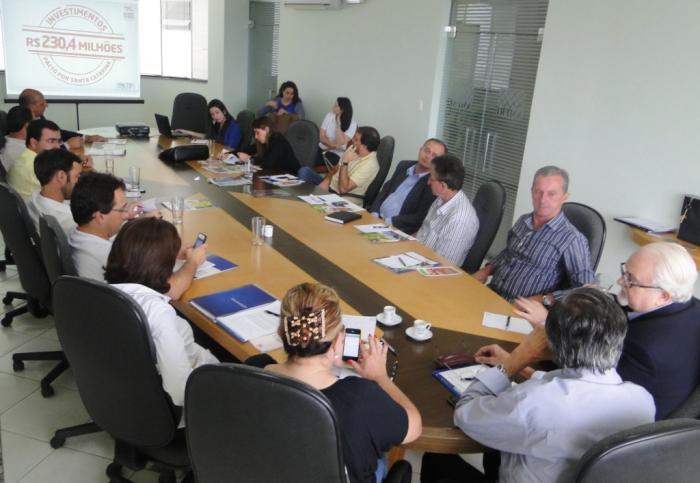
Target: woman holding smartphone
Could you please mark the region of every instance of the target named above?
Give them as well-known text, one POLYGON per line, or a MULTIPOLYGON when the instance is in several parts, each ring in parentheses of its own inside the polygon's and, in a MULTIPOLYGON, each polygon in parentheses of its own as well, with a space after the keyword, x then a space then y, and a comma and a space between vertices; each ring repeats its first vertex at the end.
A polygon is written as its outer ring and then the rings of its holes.
POLYGON ((192 370, 204 364, 219 362, 217 358, 194 341, 193 331, 187 321, 177 315, 174 308, 169 304, 170 298, 165 295, 170 287, 169 281, 181 246, 181 241, 176 229, 170 222, 154 218, 139 218, 124 225, 117 235, 109 255, 105 271, 105 280, 116 288, 131 296, 143 309, 147 318, 156 353, 156 365, 162 379, 163 389, 169 394, 175 406, 183 406, 186 381, 192 370))
POLYGON ((339 422, 343 448, 343 458, 352 483, 381 481, 383 474, 377 474, 377 468, 384 453, 394 446, 415 440, 422 431, 421 417, 416 407, 390 379, 386 370, 387 349, 371 334, 366 346, 361 344, 358 361, 349 361, 360 377, 347 377, 339 380, 333 372, 333 368, 342 365, 344 335, 338 295, 333 289, 318 283, 304 283, 289 289, 282 302, 279 333, 288 357, 287 362, 266 366, 268 370, 301 380, 319 390, 330 400, 339 422))

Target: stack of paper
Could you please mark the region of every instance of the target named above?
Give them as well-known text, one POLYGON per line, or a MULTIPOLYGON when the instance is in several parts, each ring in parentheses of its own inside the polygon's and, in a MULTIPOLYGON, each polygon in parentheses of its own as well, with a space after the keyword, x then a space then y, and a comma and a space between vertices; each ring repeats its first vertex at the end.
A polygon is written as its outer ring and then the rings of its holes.
POLYGON ((288 174, 284 174, 280 175, 264 176, 259 177, 264 181, 278 187, 288 187, 302 185, 304 181, 295 176, 288 174))
POLYGON ((95 156, 126 156, 126 148, 118 148, 113 144, 101 142, 94 142, 91 146, 87 147, 84 151, 86 155, 95 156))
POLYGON ((439 369, 432 372, 433 376, 435 377, 456 396, 460 396, 475 379, 478 374, 488 369, 490 367, 480 364, 451 369, 439 369))
POLYGON ((243 178, 221 177, 219 178, 209 178, 208 182, 217 186, 224 187, 249 185, 253 183, 250 179, 243 178))
MULTIPOLYGON (((215 255, 209 255, 205 260, 198 268, 193 279, 199 279, 207 277, 230 270, 237 267, 238 265, 222 257, 215 255)), ((186 260, 177 260, 173 270, 174 272, 180 269, 184 264, 186 260)))
MULTIPOLYGON (((190 211, 208 208, 212 207, 213 205, 209 199, 205 198, 192 198, 190 199, 185 199, 185 211, 190 211)), ((162 204, 164 206, 170 211, 172 205, 170 201, 163 201, 162 204)))
POLYGON ((362 207, 345 200, 336 194, 326 194, 324 195, 313 195, 299 196, 299 198, 313 206, 323 210, 326 214, 341 211, 361 212, 365 210, 362 207))
POLYGON ((394 255, 371 260, 397 273, 402 273, 415 270, 420 267, 431 266, 436 266, 440 264, 436 261, 426 258, 415 252, 410 251, 394 255))
POLYGON ((410 236, 403 232, 395 228, 382 224, 367 224, 363 225, 353 225, 360 231, 363 236, 373 243, 386 243, 410 240, 415 240, 415 238, 410 236))

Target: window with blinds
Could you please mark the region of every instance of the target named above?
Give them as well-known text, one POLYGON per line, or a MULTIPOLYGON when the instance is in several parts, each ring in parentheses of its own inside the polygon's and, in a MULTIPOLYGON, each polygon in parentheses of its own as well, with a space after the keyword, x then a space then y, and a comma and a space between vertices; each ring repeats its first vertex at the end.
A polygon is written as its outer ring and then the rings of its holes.
POLYGON ((482 182, 490 180, 500 181, 507 190, 507 202, 502 224, 493 247, 497 249, 505 245, 506 235, 513 221, 513 209, 516 197, 541 45, 541 32, 545 24, 548 0, 453 0, 450 25, 454 27, 454 36, 448 37, 439 117, 438 134, 446 143, 451 152, 462 158, 466 170, 464 190, 472 200, 482 182))
POLYGON ((252 108, 256 108, 272 97, 276 96, 279 58, 280 3, 276 1, 259 1, 251 0, 250 5, 250 21, 248 67, 248 94, 247 105, 252 108))
POLYGON ((208 0, 140 0, 139 4, 140 66, 142 75, 149 75, 208 80, 208 0))

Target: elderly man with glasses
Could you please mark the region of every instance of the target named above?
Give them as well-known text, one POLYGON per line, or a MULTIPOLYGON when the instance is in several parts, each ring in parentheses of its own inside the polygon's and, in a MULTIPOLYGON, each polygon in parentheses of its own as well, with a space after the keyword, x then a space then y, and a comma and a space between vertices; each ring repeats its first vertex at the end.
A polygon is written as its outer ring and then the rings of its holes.
MULTIPOLYGON (((700 301, 692 295, 697 278, 697 268, 694 261, 685 248, 675 243, 658 242, 643 246, 631 255, 621 266, 621 275, 617 282, 620 287, 618 302, 627 307, 629 326, 618 368, 618 372, 624 380, 634 382, 646 388, 654 397, 656 408, 656 420, 663 419, 680 406, 700 383, 700 301)), ((516 313, 534 323, 542 322, 548 314, 542 304, 519 298, 515 303, 516 313)), ((477 359, 481 362, 498 361, 501 355, 498 347, 488 346, 479 350, 477 359)))

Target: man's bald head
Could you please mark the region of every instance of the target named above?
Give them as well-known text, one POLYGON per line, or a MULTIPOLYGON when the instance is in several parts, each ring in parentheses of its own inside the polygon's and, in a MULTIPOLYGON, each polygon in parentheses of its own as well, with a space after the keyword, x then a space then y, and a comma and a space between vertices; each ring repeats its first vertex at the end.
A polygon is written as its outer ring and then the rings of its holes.
POLYGON ((45 99, 43 93, 34 89, 29 88, 24 90, 20 93, 19 100, 19 105, 30 109, 34 117, 37 118, 42 116, 48 104, 45 99))

